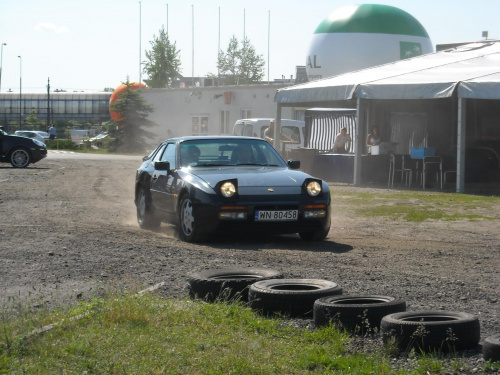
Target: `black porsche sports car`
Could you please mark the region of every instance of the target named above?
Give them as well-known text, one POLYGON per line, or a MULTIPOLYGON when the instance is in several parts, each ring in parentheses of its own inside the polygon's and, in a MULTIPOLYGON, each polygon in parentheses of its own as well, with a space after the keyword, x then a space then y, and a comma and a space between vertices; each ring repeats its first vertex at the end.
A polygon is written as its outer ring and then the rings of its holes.
POLYGON ((164 221, 178 226, 181 239, 188 242, 201 241, 214 232, 273 234, 298 233, 302 239, 320 241, 327 237, 330 227, 330 193, 327 183, 300 171, 300 161, 296 160, 285 162, 276 150, 265 140, 251 137, 223 136, 173 138, 163 142, 150 155, 143 158, 143 163, 137 171, 135 183, 135 200, 138 222, 141 228, 150 229, 157 227, 164 221))
POLYGON ((0 162, 10 162, 13 167, 18 168, 25 168, 31 163, 35 163, 41 160, 47 156, 46 144, 38 140, 15 135, 11 135, 0 129, 0 162))

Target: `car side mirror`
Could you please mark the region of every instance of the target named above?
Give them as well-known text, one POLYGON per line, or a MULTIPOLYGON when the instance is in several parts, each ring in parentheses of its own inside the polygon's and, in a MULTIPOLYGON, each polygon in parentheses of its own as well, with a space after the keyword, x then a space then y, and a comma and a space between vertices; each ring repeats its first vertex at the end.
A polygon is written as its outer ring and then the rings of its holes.
POLYGON ((290 169, 299 169, 300 167, 300 161, 298 160, 288 160, 287 164, 290 169))
POLYGON ((170 169, 170 163, 167 161, 158 161, 154 163, 154 167, 156 170, 165 171, 169 171, 170 169))

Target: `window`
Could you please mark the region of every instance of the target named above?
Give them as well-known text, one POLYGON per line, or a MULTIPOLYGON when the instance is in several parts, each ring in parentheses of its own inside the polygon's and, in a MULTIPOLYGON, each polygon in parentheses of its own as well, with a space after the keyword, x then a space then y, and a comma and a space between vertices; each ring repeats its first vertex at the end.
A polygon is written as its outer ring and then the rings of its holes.
POLYGON ((192 116, 191 120, 192 126, 192 135, 207 135, 209 132, 209 117, 207 116, 192 116))
POLYGON ((156 152, 156 156, 155 154, 153 161, 158 161, 162 160, 160 159, 162 155, 165 148, 165 145, 161 145, 158 149, 153 152, 151 155, 155 153, 154 152, 156 152))
POLYGON ((163 153, 160 160, 163 161, 168 161, 170 164, 170 168, 174 168, 175 166, 175 144, 171 143, 169 144, 168 144, 166 149, 163 153))
POLYGON ((246 119, 251 118, 251 110, 249 109, 242 109, 241 112, 241 117, 242 119, 246 119))

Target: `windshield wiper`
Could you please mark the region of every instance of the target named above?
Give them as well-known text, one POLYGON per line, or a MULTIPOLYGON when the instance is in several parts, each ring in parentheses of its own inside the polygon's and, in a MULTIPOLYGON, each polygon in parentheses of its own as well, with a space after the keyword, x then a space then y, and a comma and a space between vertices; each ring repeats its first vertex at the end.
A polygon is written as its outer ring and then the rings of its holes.
POLYGON ((274 164, 260 163, 237 163, 236 166, 274 166, 272 167, 276 166, 277 167, 279 165, 274 164))
POLYGON ((213 163, 201 163, 203 164, 198 164, 194 165, 195 167, 206 166, 226 166, 229 164, 213 163))

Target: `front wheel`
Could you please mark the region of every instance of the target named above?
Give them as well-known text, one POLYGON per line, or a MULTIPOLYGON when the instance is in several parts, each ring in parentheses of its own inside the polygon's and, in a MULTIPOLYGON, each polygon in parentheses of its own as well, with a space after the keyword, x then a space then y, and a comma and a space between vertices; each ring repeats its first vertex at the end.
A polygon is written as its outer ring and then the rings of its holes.
POLYGON ((31 156, 28 150, 27 150, 23 148, 17 148, 10 152, 9 160, 12 166, 16 168, 24 168, 28 166, 30 164, 31 160, 31 156))
POLYGON ((148 193, 144 187, 141 187, 138 192, 137 209, 137 218, 140 228, 145 229, 152 229, 156 228, 160 226, 161 222, 155 215, 151 207, 151 201, 149 197, 148 193))
POLYGON ((188 195, 184 195, 181 200, 178 211, 179 217, 179 233, 182 240, 188 242, 197 242, 202 239, 197 226, 192 202, 188 195))
POLYGON ((303 241, 320 241, 324 240, 327 236, 329 232, 329 227, 328 230, 318 229, 310 231, 303 232, 299 232, 299 235, 303 241))

